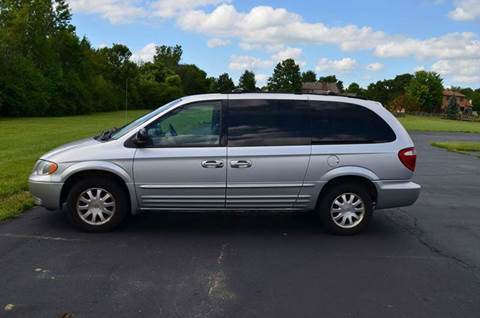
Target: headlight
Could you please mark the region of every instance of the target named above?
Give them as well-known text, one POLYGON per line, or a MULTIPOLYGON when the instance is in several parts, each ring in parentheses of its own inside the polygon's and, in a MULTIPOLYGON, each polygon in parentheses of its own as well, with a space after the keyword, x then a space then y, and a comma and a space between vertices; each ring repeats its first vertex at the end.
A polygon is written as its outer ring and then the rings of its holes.
POLYGON ((56 163, 44 160, 38 160, 34 168, 34 172, 38 175, 48 175, 52 174, 56 172, 58 168, 58 166, 56 163))

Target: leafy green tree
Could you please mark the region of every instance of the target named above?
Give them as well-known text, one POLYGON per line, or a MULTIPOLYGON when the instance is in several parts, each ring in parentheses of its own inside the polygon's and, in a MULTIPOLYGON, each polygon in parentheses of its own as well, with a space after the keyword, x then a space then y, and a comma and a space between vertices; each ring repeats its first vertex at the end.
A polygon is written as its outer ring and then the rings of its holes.
POLYGON ((239 87, 243 89, 247 92, 255 92, 257 89, 256 84, 255 75, 253 72, 246 70, 241 76, 239 80, 239 87))
POLYGON ((351 95, 358 96, 364 96, 365 92, 364 93, 364 89, 362 89, 358 83, 354 82, 352 82, 347 88, 346 93, 351 95))
POLYGON ((480 112, 480 89, 476 89, 473 94, 472 96, 472 100, 473 110, 479 112, 480 112))
POLYGON ((395 113, 418 111, 419 109, 418 105, 415 99, 405 94, 402 94, 397 96, 390 101, 389 100, 388 104, 384 104, 389 110, 395 113))
POLYGON ((369 84, 365 93, 366 97, 373 100, 377 101, 383 104, 384 105, 388 104, 391 98, 390 91, 389 81, 388 80, 384 80, 382 81, 378 81, 374 83, 369 84))
POLYGON ((319 82, 330 83, 335 83, 338 89, 341 93, 344 92, 344 87, 343 82, 337 79, 336 75, 330 75, 328 76, 324 76, 319 78, 319 82))
POLYGON ((213 92, 226 93, 230 92, 235 89, 235 86, 233 81, 229 75, 228 73, 223 73, 225 74, 222 74, 217 78, 213 84, 212 90, 213 92))
POLYGON ((420 72, 416 72, 413 78, 407 87, 406 90, 407 95, 414 98, 417 102, 421 110, 427 112, 440 112, 441 108, 443 92, 443 81, 440 76, 440 75, 434 72, 418 71, 420 72))
POLYGON ((455 96, 451 96, 448 102, 448 105, 446 111, 447 118, 452 119, 456 119, 458 118, 459 108, 456 97, 455 96))
POLYGON ((179 45, 174 46, 176 47, 162 45, 156 47, 156 53, 154 56, 154 63, 160 63, 167 67, 172 68, 176 67, 179 64, 182 57, 183 51, 182 47, 179 45))
POLYGON ((405 94, 406 87, 409 85, 414 76, 411 74, 406 73, 406 74, 397 75, 394 79, 388 81, 388 84, 390 99, 396 98, 394 97, 405 94))
POLYGON ((269 78, 267 86, 269 91, 278 92, 293 93, 297 93, 301 92, 302 86, 302 81, 299 64, 298 66, 293 59, 287 59, 277 64, 274 70, 272 77, 269 78))
POLYGON ((207 80, 207 76, 206 72, 200 69, 195 65, 179 65, 176 69, 176 73, 180 76, 181 80, 182 88, 184 94, 189 95, 200 94, 208 92, 210 83, 207 80))
POLYGON ((309 70, 307 71, 302 73, 302 81, 303 83, 310 82, 316 82, 317 80, 317 76, 315 72, 311 70, 309 70))
POLYGON ((397 76, 393 79, 389 79, 375 82, 370 84, 364 94, 367 98, 381 102, 383 105, 387 105, 391 103, 399 97, 405 94, 406 88, 410 83, 414 76, 410 74, 402 74, 397 76))

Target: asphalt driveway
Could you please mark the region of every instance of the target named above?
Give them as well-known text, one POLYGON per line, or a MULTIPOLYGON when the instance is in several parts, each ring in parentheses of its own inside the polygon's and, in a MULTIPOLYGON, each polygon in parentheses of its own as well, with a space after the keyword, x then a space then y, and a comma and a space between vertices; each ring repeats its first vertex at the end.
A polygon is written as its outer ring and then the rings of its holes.
POLYGON ((325 234, 310 216, 291 214, 145 214, 131 220, 130 225, 110 234, 87 234, 78 232, 66 225, 60 213, 35 208, 18 219, 0 225, 0 317, 59 317, 69 313, 76 317, 424 317, 480 317, 480 159, 430 147, 429 142, 437 140, 480 140, 480 135, 433 133, 413 133, 419 155, 416 179, 424 188, 416 206, 378 212, 368 234, 352 237, 336 237, 325 234))

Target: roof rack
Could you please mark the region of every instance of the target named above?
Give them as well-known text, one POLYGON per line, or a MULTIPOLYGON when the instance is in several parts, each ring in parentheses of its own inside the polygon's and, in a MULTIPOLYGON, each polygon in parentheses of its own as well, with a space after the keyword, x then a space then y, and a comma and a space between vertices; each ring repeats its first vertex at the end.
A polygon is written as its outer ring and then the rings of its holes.
POLYGON ((338 94, 332 91, 319 92, 315 93, 299 93, 277 92, 265 92, 258 89, 254 91, 248 91, 242 88, 236 88, 232 90, 233 91, 222 93, 225 94, 242 94, 251 93, 278 94, 287 94, 304 95, 308 95, 329 96, 335 96, 342 97, 359 99, 364 100, 370 100, 367 98, 362 96, 358 96, 350 94, 338 94))

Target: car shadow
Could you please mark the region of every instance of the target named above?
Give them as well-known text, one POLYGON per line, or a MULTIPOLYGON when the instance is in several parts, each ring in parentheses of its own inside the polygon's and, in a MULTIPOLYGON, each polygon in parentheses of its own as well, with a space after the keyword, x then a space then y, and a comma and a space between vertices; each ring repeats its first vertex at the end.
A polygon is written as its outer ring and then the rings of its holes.
MULTIPOLYGON (((302 236, 341 237, 331 235, 325 231, 315 214, 311 212, 259 212, 255 211, 239 212, 145 212, 128 218, 120 227, 109 233, 85 233, 70 226, 61 211, 50 212, 38 207, 22 216, 23 224, 19 224, 18 228, 22 232, 28 232, 32 231, 45 233, 51 236, 65 236, 86 239, 104 235, 126 237, 132 236, 139 237, 151 237, 158 235, 198 237, 203 236, 276 236, 285 236, 289 235, 302 236)), ((360 236, 379 236, 385 238, 403 232, 401 228, 382 212, 377 212, 374 217, 368 229, 360 236)))
MULTIPOLYGON (((179 234, 183 233, 205 235, 279 235, 321 235, 330 236, 330 234, 324 230, 315 214, 310 212, 296 212, 292 213, 280 212, 249 212, 190 213, 188 212, 153 212, 143 213, 130 218, 125 224, 120 227, 117 231, 124 233, 138 233, 161 232, 165 234, 179 234)), ((374 218, 368 230, 365 234, 372 235, 386 235, 392 231, 392 226, 385 217, 380 215, 374 218)))

